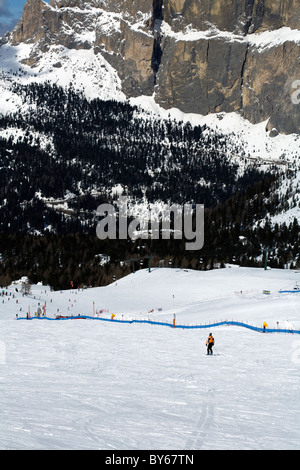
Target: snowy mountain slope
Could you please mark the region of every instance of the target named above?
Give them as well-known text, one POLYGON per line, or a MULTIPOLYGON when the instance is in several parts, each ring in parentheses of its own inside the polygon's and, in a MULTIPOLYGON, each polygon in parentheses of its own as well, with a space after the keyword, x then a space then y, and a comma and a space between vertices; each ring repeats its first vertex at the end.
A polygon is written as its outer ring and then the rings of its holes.
MULTIPOLYGON (((53 52, 53 47, 89 53, 110 64, 118 75, 122 91, 128 98, 154 94, 155 101, 166 109, 176 107, 183 111, 207 115, 219 112, 239 112, 253 123, 267 122, 268 131, 272 131, 273 127, 284 133, 299 132, 297 107, 292 100, 294 85, 298 81, 299 30, 299 5, 293 0, 286 5, 271 2, 262 9, 252 3, 227 2, 223 9, 218 0, 203 3, 193 2, 174 2, 170 0, 147 2, 136 0, 134 5, 126 0, 117 3, 112 1, 98 2, 89 0, 68 2, 53 0, 48 4, 40 0, 27 0, 22 17, 14 30, 3 38, 2 42, 15 46, 23 45, 31 47, 22 62, 34 68, 43 67, 43 55, 53 52)), ((63 60, 53 57, 49 59, 52 67, 63 67, 63 60)))
MULTIPOLYGON (((28 54, 33 46, 29 44, 21 44, 17 46, 7 45, 0 47, 0 58, 2 66, 0 111, 3 115, 19 112, 23 115, 37 111, 35 103, 30 104, 20 96, 19 92, 14 91, 12 86, 15 82, 26 85, 36 82, 43 83, 48 81, 67 88, 71 83, 75 90, 80 90, 89 99, 100 98, 106 100, 112 97, 118 101, 125 101, 125 96, 121 90, 121 84, 116 72, 100 54, 95 55, 91 50, 70 50, 61 46, 51 46, 49 50, 43 54, 37 68, 32 68, 21 63, 28 54)), ((195 114, 186 114, 177 109, 165 110, 155 103, 154 97, 144 96, 130 99, 131 104, 139 107, 140 111, 135 114, 138 118, 169 119, 170 117, 180 122, 191 122, 192 126, 207 125, 214 131, 223 133, 227 138, 227 151, 228 157, 239 165, 241 174, 245 171, 244 159, 247 155, 248 161, 260 165, 262 169, 267 169, 274 163, 284 170, 287 164, 291 164, 295 168, 299 168, 299 136, 295 134, 287 135, 280 134, 271 138, 265 129, 268 122, 253 125, 236 113, 220 113, 203 116, 195 114)), ((7 139, 12 136, 15 140, 24 134, 24 130, 7 129, 1 131, 1 136, 7 139)), ((53 136, 36 135, 44 145, 44 149, 48 143, 53 149, 53 136)))
POLYGON ((190 122, 193 126, 206 124, 210 128, 221 132, 229 136, 232 141, 240 144, 241 148, 254 160, 263 165, 266 161, 267 164, 274 163, 284 164, 289 162, 296 163, 296 168, 299 164, 299 150, 300 136, 297 134, 284 135, 279 133, 276 137, 271 137, 266 130, 267 121, 257 124, 252 124, 241 116, 239 113, 218 113, 205 116, 192 113, 184 113, 178 109, 173 108, 165 110, 155 103, 154 99, 149 97, 143 97, 133 98, 129 101, 156 116, 166 118, 171 117, 179 121, 190 122))
MULTIPOLYGON (((99 54, 95 55, 92 50, 71 50, 61 46, 52 45, 47 52, 43 53, 37 67, 31 67, 22 63, 29 53, 33 46, 29 44, 21 44, 15 47, 8 44, 0 47, 0 60, 1 64, 0 87, 1 93, 0 112, 4 114, 19 111, 23 112, 29 109, 22 105, 21 97, 11 91, 11 85, 14 81, 26 85, 34 82, 43 83, 48 81, 67 88, 71 84, 77 90, 83 92, 88 99, 100 98, 104 100, 113 99, 120 101, 126 101, 117 73, 105 59, 99 54)), ((231 137, 234 132, 236 142, 240 143, 246 154, 250 155, 254 160, 272 162, 287 162, 296 160, 299 164, 299 135, 295 134, 286 135, 280 134, 275 137, 270 137, 266 131, 267 121, 257 124, 252 124, 237 113, 217 113, 204 116, 198 114, 184 113, 178 109, 164 109, 155 102, 155 94, 153 97, 143 96, 129 99, 130 103, 140 107, 142 116, 143 110, 157 118, 166 118, 170 117, 179 121, 190 122, 194 125, 201 125, 206 124, 213 129, 217 129, 231 137)))
POLYGON ((287 334, 262 334, 236 327, 219 327, 212 330, 216 342, 213 357, 206 357, 205 341, 209 330, 187 330, 147 325, 132 325, 92 320, 49 321, 45 320, 14 320, 16 313, 24 314, 30 304, 31 312, 46 301, 48 315, 53 317, 59 307, 61 313, 92 313, 94 301, 97 308, 109 308, 110 312, 100 314, 141 318, 146 315, 171 321, 175 312, 177 321, 200 323, 229 316, 258 324, 266 320, 270 327, 278 321, 287 327, 299 328, 299 294, 278 294, 278 289, 295 286, 300 274, 292 271, 247 269, 234 268, 204 273, 163 269, 138 272, 106 288, 77 291, 50 292, 47 287, 34 286, 30 297, 25 298, 10 287, 0 306, 0 357, 1 404, 0 449, 103 449, 107 451, 149 449, 191 450, 200 449, 299 449, 299 356, 300 346, 298 336, 287 334), (271 290, 269 297, 261 293, 264 288, 271 290))
MULTIPOLYGON (((109 36, 112 31, 121 33, 124 23, 133 31, 142 31, 143 35, 152 35, 151 29, 144 28, 148 17, 146 12, 131 17, 122 11, 109 11, 109 5, 104 5, 99 9, 99 4, 54 2, 50 5, 40 2, 43 7, 43 14, 49 14, 45 21, 49 21, 49 31, 44 30, 46 44, 38 38, 39 30, 34 30, 34 34, 26 39, 18 36, 17 32, 30 27, 32 14, 34 18, 39 18, 38 11, 31 13, 29 2, 24 11, 23 18, 13 33, 5 38, 0 48, 1 75, 0 82, 1 97, 0 104, 0 113, 6 114, 14 112, 29 113, 31 108, 18 94, 12 91, 12 84, 16 82, 26 85, 34 82, 43 83, 48 81, 64 87, 72 86, 83 93, 89 99, 98 98, 106 100, 112 98, 118 101, 126 100, 119 71, 110 64, 109 57, 94 48, 97 35, 109 36), (52 24, 49 19, 52 15, 58 20, 52 24), (69 42, 62 38, 71 37, 69 42)), ((290 162, 297 167, 299 163, 299 138, 297 134, 270 136, 266 129, 268 125, 268 119, 256 125, 251 124, 238 113, 214 113, 204 116, 197 114, 186 113, 174 108, 165 110, 156 103, 156 90, 152 96, 141 95, 136 98, 130 98, 130 103, 141 106, 141 117, 144 109, 149 117, 149 112, 157 118, 170 117, 186 122, 190 121, 193 125, 206 124, 213 129, 224 133, 235 144, 243 150, 235 156, 229 146, 228 155, 240 164, 241 172, 244 172, 243 151, 254 162, 261 165, 274 163, 282 165, 290 162)), ((194 42, 201 34, 206 41, 212 38, 236 42, 244 42, 252 46, 263 50, 290 42, 298 43, 298 31, 288 27, 245 35, 221 30, 215 27, 204 31, 188 28, 175 32, 164 20, 160 26, 160 34, 177 41, 194 42)), ((52 137, 48 136, 50 147, 52 146, 52 137)), ((7 129, 1 136, 9 136, 7 129)), ((16 136, 13 130, 10 135, 16 136)), ((41 140, 45 141, 44 134, 41 140)))
MULTIPOLYGON (((199 39, 208 42, 217 40, 223 48, 223 44, 245 44, 250 56, 252 49, 262 52, 293 44, 297 46, 299 42, 299 29, 294 28, 298 20, 297 15, 292 15, 294 21, 287 20, 291 15, 288 7, 283 24, 286 20, 288 25, 280 28, 276 25, 277 12, 274 18, 274 25, 271 29, 246 34, 242 31, 240 22, 246 21, 243 15, 238 20, 239 28, 232 30, 223 30, 212 24, 207 24, 204 29, 192 24, 198 19, 193 17, 190 25, 178 30, 178 24, 170 14, 168 2, 163 6, 165 19, 157 19, 152 29, 151 24, 158 12, 149 11, 149 5, 138 2, 132 9, 125 0, 119 8, 110 2, 71 2, 54 1, 49 4, 34 0, 29 0, 26 5, 20 22, 13 32, 4 36, 0 49, 1 76, 0 85, 3 98, 0 103, 0 112, 12 112, 20 107, 19 96, 10 95, 9 87, 12 80, 24 84, 49 81, 62 86, 72 85, 75 89, 81 90, 89 98, 112 99, 123 101, 127 98, 149 110, 154 108, 158 116, 172 116, 198 123, 206 122, 209 126, 216 127, 227 133, 234 131, 242 142, 246 153, 250 152, 254 158, 291 160, 298 157, 298 134, 281 135, 271 138, 266 130, 269 126, 269 114, 255 126, 242 117, 241 110, 215 113, 214 109, 204 115, 185 113, 169 106, 165 109, 158 105, 158 85, 153 88, 152 94, 141 91, 125 95, 124 80, 129 83, 132 72, 132 83, 139 80, 134 74, 140 74, 143 80, 143 69, 131 70, 131 63, 138 59, 141 64, 147 63, 146 53, 154 55, 150 44, 142 42, 144 37, 154 40, 156 31, 166 44, 173 40, 178 43, 192 43, 197 50, 199 39), (122 66, 117 62, 122 57, 122 66)), ((292 82, 288 94, 287 83, 284 90, 284 106, 291 100, 292 82)), ((216 15, 215 22, 230 20, 231 10, 222 16, 216 15)), ((185 14, 179 13, 178 21, 185 21, 185 15, 190 15, 189 6, 185 6, 185 14)), ((244 77, 243 90, 251 90, 250 78, 244 77)), ((290 120, 297 111, 296 103, 290 111, 290 120)), ((251 97, 253 107, 259 101, 259 97, 251 97)), ((272 100, 271 92, 266 90, 265 99, 272 100)), ((212 65, 219 60, 216 54, 210 60, 212 65)), ((196 102, 201 98, 201 93, 195 90, 196 102)), ((204 5, 200 17, 206 14, 207 5, 204 5)), ((274 103, 270 115, 276 108, 274 103)), ((278 65, 276 58, 279 52, 275 56, 274 62, 278 65)), ((208 94, 212 93, 211 83, 208 94)), ((268 8, 276 10, 276 5, 268 8)), ((166 61, 169 51, 165 51, 166 61)), ((233 19, 237 12, 232 12, 233 19)), ((217 83, 213 89, 218 90, 217 83)), ((267 21, 263 16, 260 20, 267 21)), ((255 64, 250 64, 255 70, 255 64)))
MULTIPOLYGON (((92 50, 76 49, 71 49, 58 45, 51 46, 48 51, 42 54, 37 67, 32 67, 22 63, 28 56, 33 46, 29 44, 22 44, 15 46, 5 44, 0 47, 1 75, 1 85, 8 94, 10 82, 15 81, 24 84, 28 84, 33 82, 42 83, 49 81, 64 87, 72 85, 75 89, 83 91, 88 99, 99 98, 104 99, 115 99, 119 101, 124 101, 125 96, 121 91, 121 84, 116 72, 99 53, 96 56, 92 50)), ((15 109, 12 107, 7 108, 1 103, 1 112, 11 112, 15 109)))

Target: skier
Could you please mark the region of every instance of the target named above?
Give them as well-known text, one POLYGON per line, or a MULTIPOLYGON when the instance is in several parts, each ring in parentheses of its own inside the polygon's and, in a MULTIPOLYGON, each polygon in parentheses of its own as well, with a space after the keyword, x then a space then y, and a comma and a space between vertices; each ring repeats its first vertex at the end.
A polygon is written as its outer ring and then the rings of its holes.
POLYGON ((214 339, 212 333, 210 333, 208 337, 206 343, 207 348, 207 352, 208 356, 209 354, 213 354, 212 348, 214 344, 214 339))

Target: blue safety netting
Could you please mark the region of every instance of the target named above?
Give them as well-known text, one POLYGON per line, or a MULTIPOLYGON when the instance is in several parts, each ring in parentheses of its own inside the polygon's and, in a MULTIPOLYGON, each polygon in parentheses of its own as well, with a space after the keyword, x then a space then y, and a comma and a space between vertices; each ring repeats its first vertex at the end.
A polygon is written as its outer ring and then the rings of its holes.
POLYGON ((300 293, 300 290, 280 290, 279 293, 300 293))
POLYGON ((76 320, 85 319, 102 321, 114 323, 131 324, 148 324, 152 325, 165 326, 173 328, 186 329, 202 329, 213 328, 221 326, 236 326, 246 328, 257 332, 274 333, 281 333, 300 334, 300 330, 286 329, 281 329, 263 328, 236 321, 222 321, 208 324, 200 325, 190 325, 176 324, 143 319, 133 319, 129 320, 123 319, 119 319, 115 318, 113 319, 81 315, 79 316, 72 316, 52 318, 50 317, 19 317, 15 319, 20 320, 40 320, 57 321, 76 320))

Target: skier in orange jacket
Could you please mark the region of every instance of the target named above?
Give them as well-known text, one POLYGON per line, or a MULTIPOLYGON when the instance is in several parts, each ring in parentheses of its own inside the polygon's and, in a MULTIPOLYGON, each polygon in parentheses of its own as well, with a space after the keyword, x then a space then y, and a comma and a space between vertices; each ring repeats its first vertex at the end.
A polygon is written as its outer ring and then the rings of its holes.
POLYGON ((213 354, 212 348, 214 344, 214 338, 211 332, 208 337, 206 342, 207 350, 207 354, 213 354))

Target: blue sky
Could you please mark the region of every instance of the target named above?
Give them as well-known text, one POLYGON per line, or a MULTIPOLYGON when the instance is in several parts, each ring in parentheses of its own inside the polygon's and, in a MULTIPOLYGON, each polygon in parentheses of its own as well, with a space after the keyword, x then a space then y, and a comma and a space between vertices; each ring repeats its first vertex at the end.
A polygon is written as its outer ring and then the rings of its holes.
MULTIPOLYGON (((15 25, 21 17, 26 0, 0 0, 0 37, 6 32, 11 30, 15 25)), ((45 0, 49 3, 51 1, 45 0)))

